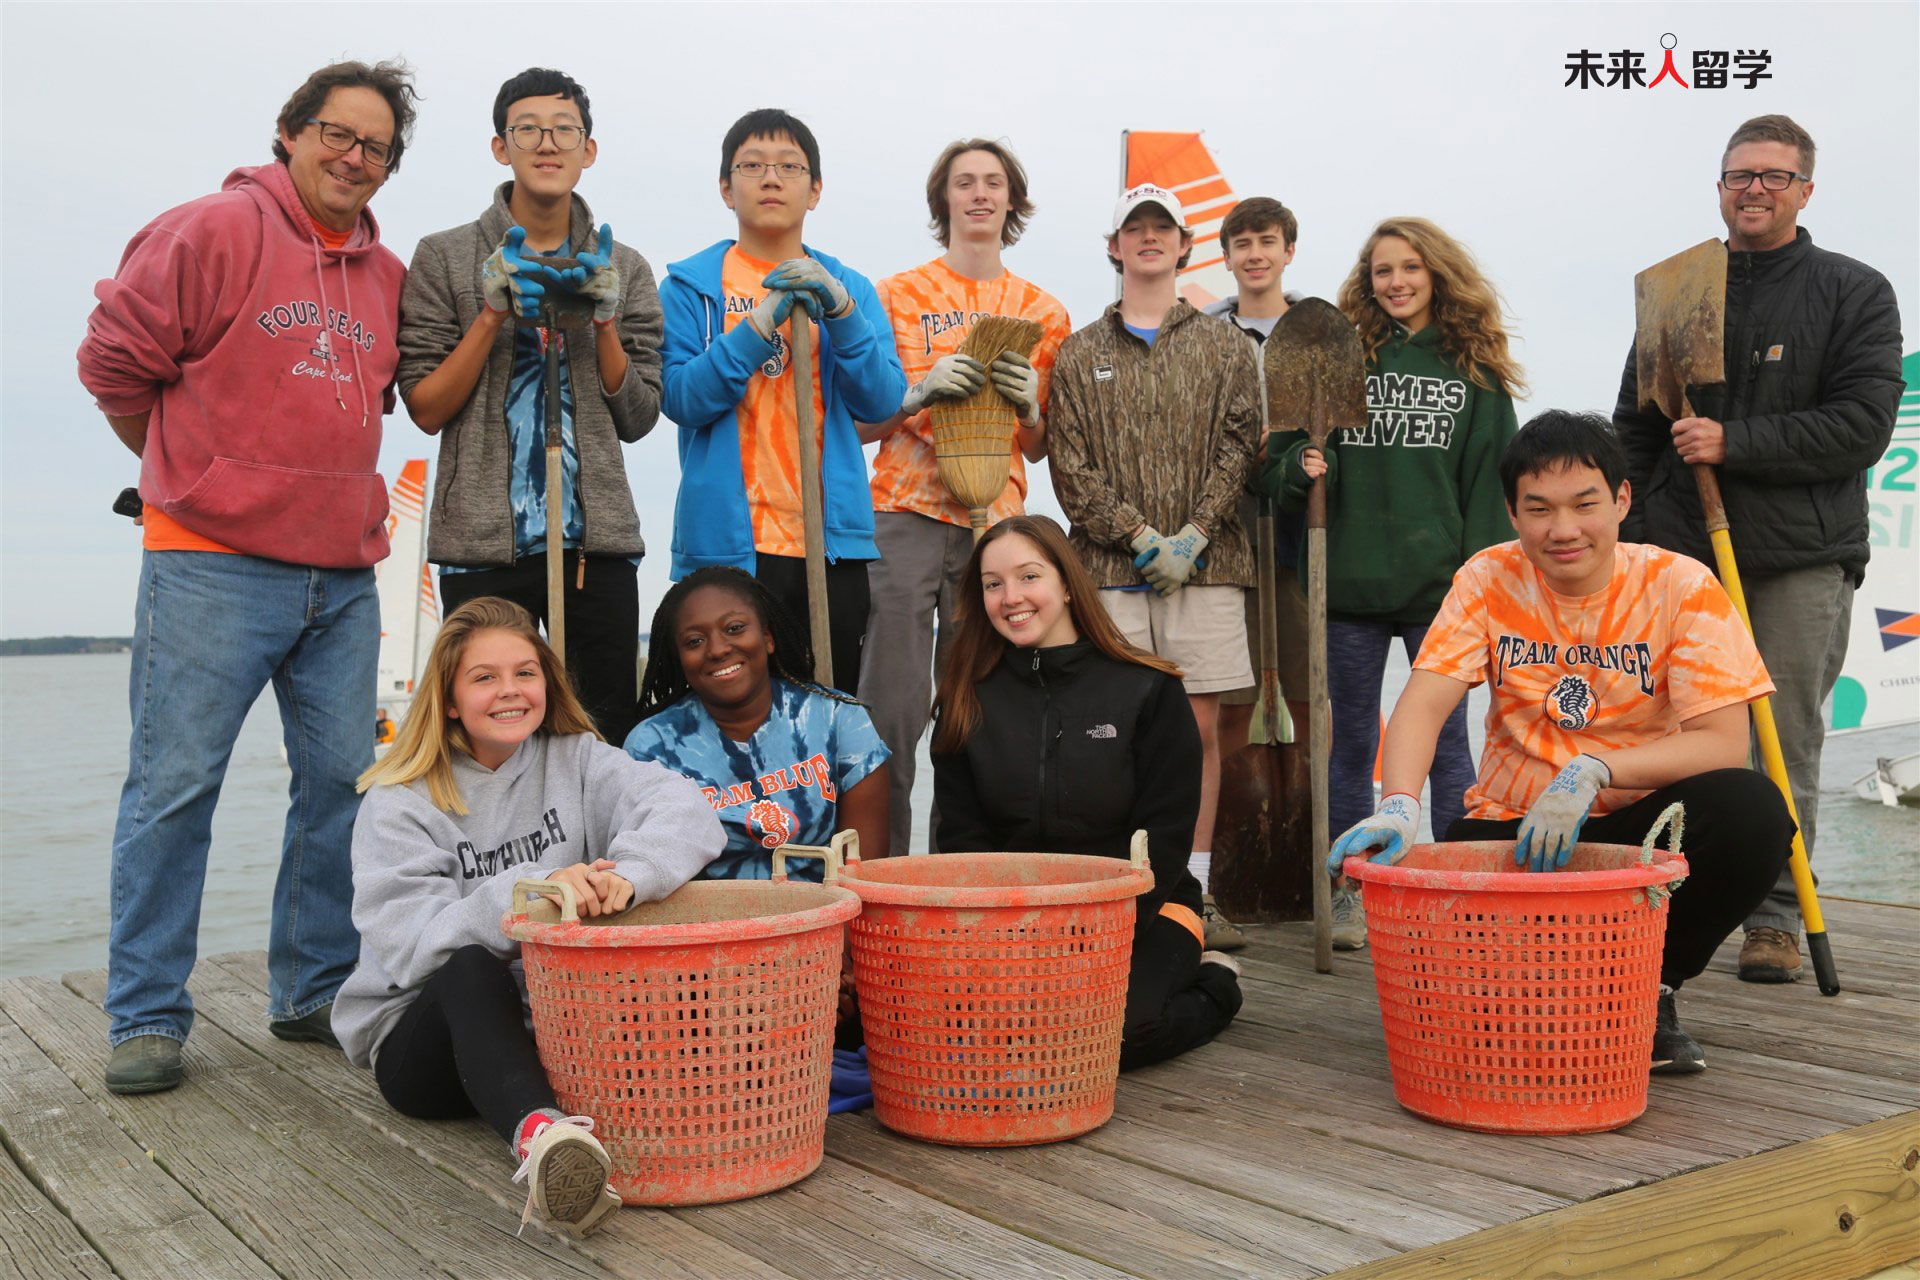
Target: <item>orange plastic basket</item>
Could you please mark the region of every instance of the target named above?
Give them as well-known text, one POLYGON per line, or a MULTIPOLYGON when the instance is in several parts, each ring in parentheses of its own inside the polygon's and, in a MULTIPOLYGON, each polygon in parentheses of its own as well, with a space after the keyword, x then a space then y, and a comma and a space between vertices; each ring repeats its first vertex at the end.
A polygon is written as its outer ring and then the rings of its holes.
POLYGON ((543 896, 526 905, 526 890, 553 882, 521 881, 502 929, 520 942, 540 1059, 562 1110, 591 1116, 613 1163, 613 1185, 627 1204, 690 1205, 739 1199, 782 1188, 808 1175, 822 1160, 844 926, 861 908, 854 894, 831 884, 787 883, 778 850, 773 881, 693 881, 666 898, 602 919, 578 920, 568 891, 564 908, 543 896))
POLYGON ((847 862, 843 882, 862 898, 863 910, 851 927, 852 951, 877 1117, 887 1128, 925 1141, 966 1146, 1024 1146, 1072 1138, 1102 1125, 1113 1112, 1136 912, 1133 898, 1152 889, 1143 834, 1136 836, 1132 859, 1039 853, 954 853, 847 862))
POLYGON ((1638 847, 1591 844, 1576 845, 1566 870, 1536 873, 1514 870, 1514 843, 1491 841, 1415 845, 1398 865, 1377 865, 1356 856, 1345 861, 1346 875, 1364 884, 1367 930, 1395 1094, 1402 1107, 1449 1126, 1499 1133, 1540 1134, 1600 1132, 1625 1125, 1645 1111, 1669 888, 1688 874, 1683 857, 1663 852, 1647 863, 1638 847))

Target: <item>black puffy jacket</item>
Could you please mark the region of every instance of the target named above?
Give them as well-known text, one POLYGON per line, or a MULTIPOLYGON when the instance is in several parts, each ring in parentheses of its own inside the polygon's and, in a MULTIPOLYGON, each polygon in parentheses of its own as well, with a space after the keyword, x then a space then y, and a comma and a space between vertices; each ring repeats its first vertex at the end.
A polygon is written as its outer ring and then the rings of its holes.
POLYGON ((1000 665, 976 686, 983 719, 958 753, 933 753, 938 850, 945 852, 996 850, 1072 853, 1127 857, 1133 831, 1147 829, 1155 890, 1138 900, 1139 919, 1146 921, 1168 900, 1201 912, 1201 888, 1187 868, 1200 801, 1201 746, 1196 723, 1180 680, 1149 667, 1110 658, 1082 640, 1074 644, 1040 649, 1009 647, 1000 665))
MULTIPOLYGON (((1869 557, 1865 473, 1887 449, 1902 389, 1900 322, 1894 292, 1884 276, 1854 259, 1817 248, 1802 227, 1794 242, 1774 251, 1729 253, 1725 335, 1726 386, 1688 389, 1695 412, 1725 424, 1727 457, 1718 470, 1737 559, 1742 571, 1767 572, 1839 563, 1858 585, 1869 557)), ((1632 506, 1621 537, 1649 542, 1714 563, 1691 470, 1671 445, 1670 422, 1656 407, 1639 408, 1634 352, 1630 349, 1613 419, 1629 458, 1632 506)))

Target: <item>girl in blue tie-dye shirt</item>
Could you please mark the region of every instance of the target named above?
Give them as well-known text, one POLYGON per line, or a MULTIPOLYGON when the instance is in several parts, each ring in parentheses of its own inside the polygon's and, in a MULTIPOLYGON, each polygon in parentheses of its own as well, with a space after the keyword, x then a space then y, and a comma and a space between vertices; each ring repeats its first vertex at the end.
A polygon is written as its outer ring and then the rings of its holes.
MULTIPOLYGON (((850 827, 858 831, 862 858, 886 856, 888 840, 887 751, 862 704, 813 682, 813 658, 804 632, 758 580, 735 568, 702 568, 671 587, 652 619, 651 646, 638 710, 641 721, 625 741, 628 753, 682 773, 700 785, 727 834, 727 847, 702 873, 705 878, 769 878, 772 849, 782 844, 826 845, 836 831, 850 827)), ((803 862, 792 866, 795 878, 819 879, 819 866, 803 862)))

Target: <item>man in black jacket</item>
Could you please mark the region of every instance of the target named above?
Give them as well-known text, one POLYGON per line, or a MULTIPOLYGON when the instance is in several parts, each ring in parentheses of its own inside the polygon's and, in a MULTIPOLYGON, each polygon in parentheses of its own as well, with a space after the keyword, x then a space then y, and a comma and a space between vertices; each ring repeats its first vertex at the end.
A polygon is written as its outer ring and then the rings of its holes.
MULTIPOLYGON (((1634 505, 1622 538, 1653 543, 1714 563, 1689 467, 1697 463, 1717 464, 1756 641, 1777 689, 1773 703, 1795 804, 1809 855, 1813 851, 1820 754, 1825 732, 1822 703, 1835 685, 1845 655, 1853 597, 1869 557, 1865 473, 1888 447, 1901 391, 1900 326, 1894 292, 1884 277, 1862 263, 1817 247, 1796 219, 1812 195, 1815 141, 1788 116, 1768 114, 1745 122, 1731 136, 1720 167, 1719 206, 1729 233, 1724 387, 1692 388, 1689 399, 1702 415, 1674 421, 1639 405, 1634 354, 1630 349, 1613 421, 1628 455, 1634 505)), ((1788 982, 1800 976, 1798 906, 1790 875, 1783 870, 1772 894, 1748 920, 1738 975, 1748 982, 1788 982)))

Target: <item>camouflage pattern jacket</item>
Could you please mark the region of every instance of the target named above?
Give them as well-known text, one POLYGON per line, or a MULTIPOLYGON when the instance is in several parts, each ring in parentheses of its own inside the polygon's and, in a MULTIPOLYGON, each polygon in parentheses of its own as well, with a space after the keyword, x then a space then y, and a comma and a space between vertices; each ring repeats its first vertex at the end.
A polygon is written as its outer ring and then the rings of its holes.
POLYGON ((1143 522, 1169 536, 1191 521, 1209 534, 1204 567, 1195 571, 1188 584, 1250 586, 1255 582, 1252 549, 1239 512, 1240 497, 1257 461, 1261 419, 1258 373, 1248 344, 1229 322, 1203 315, 1182 299, 1167 311, 1152 347, 1125 329, 1116 303, 1065 341, 1056 360, 1048 419, 1050 469, 1057 498, 1071 521, 1070 539, 1098 585, 1108 588, 1142 582, 1132 563, 1131 534, 1143 522))

